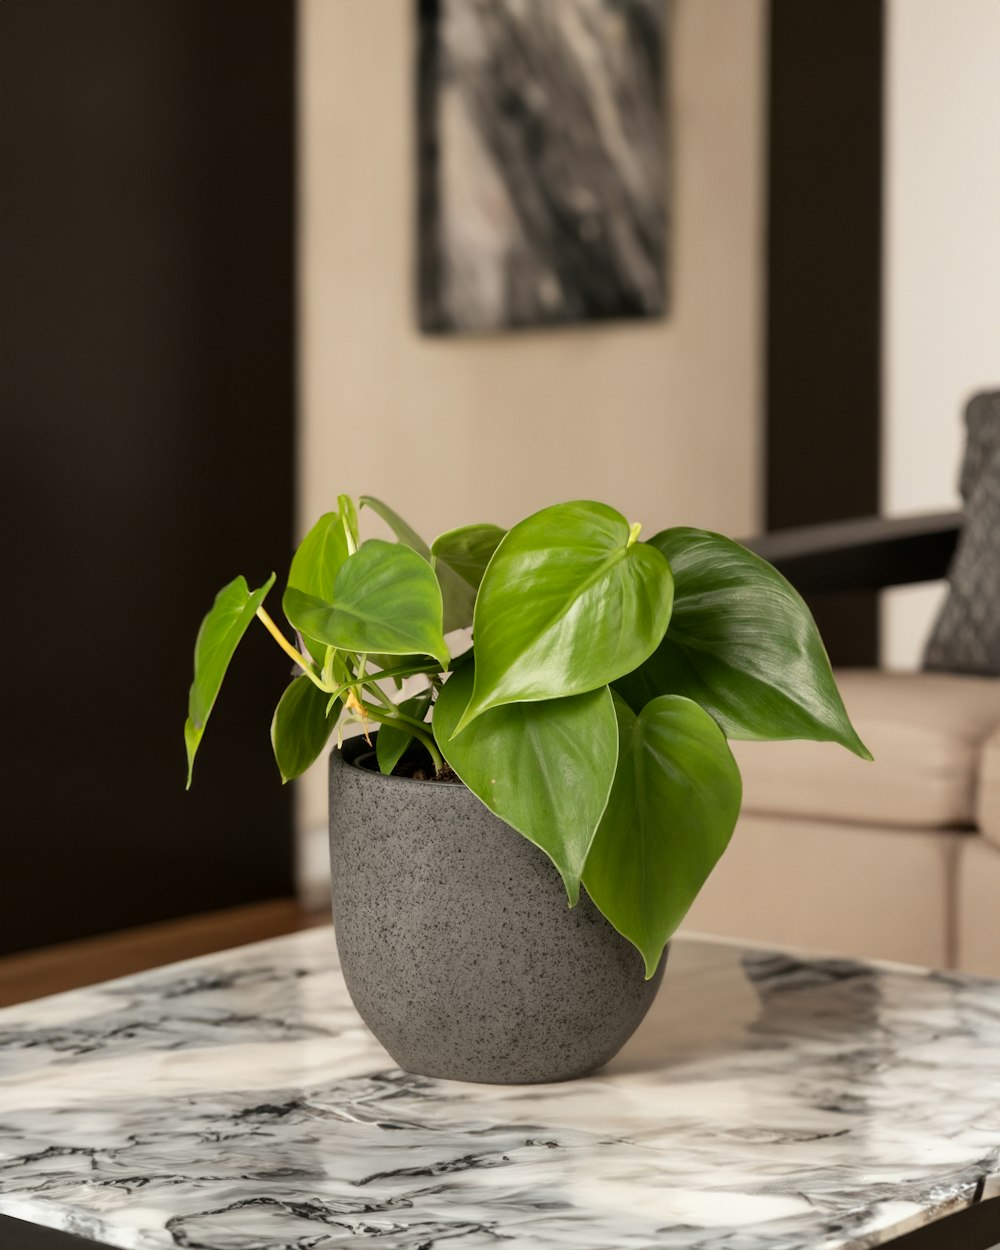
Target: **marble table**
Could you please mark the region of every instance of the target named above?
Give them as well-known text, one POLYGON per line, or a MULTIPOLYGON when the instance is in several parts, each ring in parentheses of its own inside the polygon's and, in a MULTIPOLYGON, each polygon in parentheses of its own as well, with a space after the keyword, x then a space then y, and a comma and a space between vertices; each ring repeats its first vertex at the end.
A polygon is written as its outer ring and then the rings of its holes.
POLYGON ((1000 983, 897 967, 769 952, 692 939, 675 941, 662 990, 643 1027, 618 1059, 595 1077, 563 1085, 501 1088, 425 1079, 397 1070, 354 1013, 337 968, 332 930, 317 929, 0 1011, 0 1247, 97 1243, 121 1247, 217 1250, 320 1250, 371 1245, 374 1250, 476 1250, 506 1246, 560 1250, 829 1250, 882 1246, 984 1247, 1000 1235, 1000 983))

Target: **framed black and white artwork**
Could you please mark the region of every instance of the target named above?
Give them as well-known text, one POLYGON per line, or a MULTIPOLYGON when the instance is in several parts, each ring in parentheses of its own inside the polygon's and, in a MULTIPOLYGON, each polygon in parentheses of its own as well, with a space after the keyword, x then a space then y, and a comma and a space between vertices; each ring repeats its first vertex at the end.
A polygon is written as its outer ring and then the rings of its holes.
POLYGON ((666 308, 667 256, 666 0, 418 0, 419 30, 418 85, 418 292, 421 329, 435 333, 479 333, 616 318, 659 317, 666 308))

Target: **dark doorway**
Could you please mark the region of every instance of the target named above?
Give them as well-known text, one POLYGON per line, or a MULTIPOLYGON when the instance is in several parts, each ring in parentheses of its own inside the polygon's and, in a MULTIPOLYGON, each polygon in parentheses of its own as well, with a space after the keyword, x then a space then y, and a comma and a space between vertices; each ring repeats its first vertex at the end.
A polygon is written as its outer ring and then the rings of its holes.
POLYGON ((206 740, 194 790, 185 795, 182 731, 194 633, 217 588, 241 572, 255 585, 288 560, 293 524, 293 301, 294 5, 285 0, 87 0, 6 0, 0 7, 0 162, 2 166, 2 451, 0 475, 4 545, 3 683, 6 719, 0 949, 8 951, 292 892, 292 809, 269 756, 269 719, 287 673, 273 646, 253 637, 237 660, 206 740))
MULTIPOLYGON (((768 530, 878 514, 880 458, 883 44, 883 0, 771 0, 769 48, 770 59, 767 362, 767 524, 768 530)), ((872 664, 878 661, 877 595, 863 592, 810 596, 809 600, 835 664, 872 664)))

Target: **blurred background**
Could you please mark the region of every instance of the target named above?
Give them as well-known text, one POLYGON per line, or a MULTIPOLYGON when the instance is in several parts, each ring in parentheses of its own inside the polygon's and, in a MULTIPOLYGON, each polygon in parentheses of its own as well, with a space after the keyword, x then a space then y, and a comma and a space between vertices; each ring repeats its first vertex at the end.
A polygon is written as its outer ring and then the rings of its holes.
MULTIPOLYGON (((992 0, 560 0, 541 7, 458 0, 6 0, 0 8, 0 206, 3 453, 5 794, 0 872, 0 988, 6 1001, 312 922, 325 913, 324 770, 282 789, 269 752, 269 713, 289 674, 262 630, 239 652, 205 744, 196 786, 185 794, 182 731, 194 633, 217 588, 240 572, 259 585, 339 492, 382 496, 427 537, 468 521, 508 524, 557 499, 597 497, 654 530, 681 522, 744 537, 800 524, 956 508, 964 402, 998 380, 1000 247, 1000 7, 992 0)), ((942 586, 816 599, 813 603, 835 663, 915 667, 942 586)))

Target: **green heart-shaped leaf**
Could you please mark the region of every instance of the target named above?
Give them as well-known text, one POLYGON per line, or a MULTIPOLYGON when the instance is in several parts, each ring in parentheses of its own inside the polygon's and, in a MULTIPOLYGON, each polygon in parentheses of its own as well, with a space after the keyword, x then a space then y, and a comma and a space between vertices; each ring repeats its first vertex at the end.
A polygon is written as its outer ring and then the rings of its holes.
MULTIPOLYGON (((443 601, 443 628, 445 633, 472 625, 475 591, 448 563, 437 563, 435 570, 441 589, 443 601)), ((387 524, 400 541, 415 551, 430 563, 432 558, 431 548, 402 517, 379 499, 369 496, 362 496, 360 500, 361 506, 367 506, 387 524)))
POLYGON ((636 711, 652 696, 670 692, 685 695, 704 707, 730 737, 753 739, 808 739, 838 742, 864 759, 872 758, 848 718, 815 622, 799 594, 770 564, 729 538, 689 527, 666 530, 649 540, 669 561, 675 577, 674 612, 667 635, 654 656, 636 672, 614 685, 636 711))
POLYGON ((638 948, 645 961, 647 979, 654 974, 663 950, 729 842, 741 805, 741 783, 738 769, 721 730, 707 713, 688 699, 670 695, 652 700, 637 717, 620 697, 615 697, 619 734, 619 760, 612 790, 583 873, 584 886, 598 908, 615 928, 638 948))
POLYGON ((496 549, 480 585, 475 611, 476 683, 469 705, 455 731, 459 733, 483 711, 510 703, 563 697, 599 688, 638 667, 659 645, 671 617, 672 581, 669 564, 655 548, 636 542, 626 519, 613 509, 599 503, 580 501, 548 507, 514 526, 496 549))
POLYGON ((331 601, 336 576, 349 554, 346 527, 340 511, 325 513, 310 530, 300 544, 293 558, 288 577, 288 587, 299 590, 325 601, 331 601))
POLYGON ((290 587, 286 594, 285 612, 294 627, 310 638, 330 646, 356 652, 379 653, 386 655, 431 655, 447 668, 449 658, 442 632, 442 607, 440 587, 429 564, 407 546, 371 539, 341 565, 333 587, 332 603, 290 587))
POLYGON ((493 554, 507 532, 500 527, 490 524, 473 524, 451 530, 439 536, 432 545, 431 552, 438 564, 446 564, 474 591, 478 590, 487 566, 493 554))
POLYGON ((205 728, 234 652, 275 580, 274 573, 257 591, 250 592, 245 578, 239 576, 220 590, 211 609, 202 622, 196 640, 194 656, 194 679, 189 691, 188 714, 184 731, 188 766, 187 787, 191 785, 194 760, 205 728))
MULTIPOLYGON (((324 514, 308 532, 296 551, 290 568, 286 590, 282 600, 282 609, 288 617, 288 589, 296 589, 326 602, 331 601, 336 574, 349 555, 348 534, 349 520, 339 511, 324 514)), ((311 638, 304 638, 305 646, 319 666, 323 666, 325 647, 316 644, 311 638)))
POLYGON ((317 759, 324 748, 337 721, 336 713, 327 717, 326 710, 329 696, 304 675, 293 680, 285 690, 278 704, 272 721, 271 736, 274 754, 283 782, 299 777, 317 759))
POLYGON ((485 712, 461 736, 451 736, 471 694, 476 667, 470 662, 449 677, 434 707, 433 723, 438 744, 453 770, 490 810, 540 848, 549 857, 562 876, 571 906, 578 900, 581 874, 612 784, 617 756, 617 728, 611 695, 607 687, 570 698, 508 705, 485 712))

